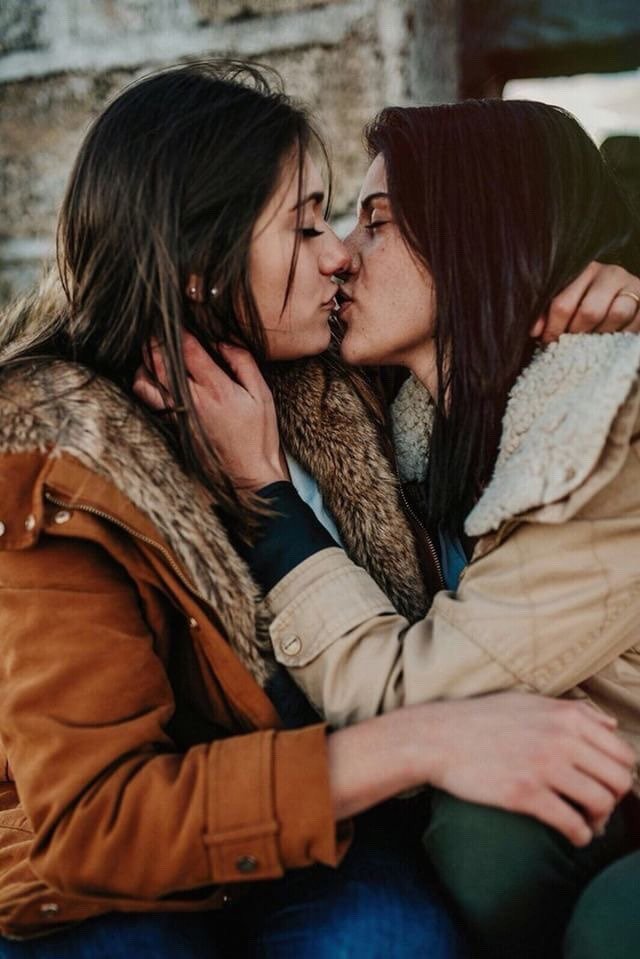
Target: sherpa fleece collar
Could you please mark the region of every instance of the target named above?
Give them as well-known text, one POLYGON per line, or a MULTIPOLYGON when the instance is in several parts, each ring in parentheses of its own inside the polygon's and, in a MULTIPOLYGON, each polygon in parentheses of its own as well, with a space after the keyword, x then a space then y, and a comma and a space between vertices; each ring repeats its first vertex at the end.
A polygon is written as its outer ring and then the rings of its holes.
MULTIPOLYGON (((637 378, 640 365, 640 335, 617 333, 600 335, 564 335, 556 342, 539 351, 517 380, 511 392, 504 418, 499 453, 492 478, 464 524, 468 536, 479 537, 496 530, 504 523, 526 512, 561 500, 578 488, 595 468, 617 413, 627 398, 637 378)), ((427 390, 412 376, 403 385, 392 407, 394 435, 403 480, 424 479, 433 419, 433 404, 427 390)))

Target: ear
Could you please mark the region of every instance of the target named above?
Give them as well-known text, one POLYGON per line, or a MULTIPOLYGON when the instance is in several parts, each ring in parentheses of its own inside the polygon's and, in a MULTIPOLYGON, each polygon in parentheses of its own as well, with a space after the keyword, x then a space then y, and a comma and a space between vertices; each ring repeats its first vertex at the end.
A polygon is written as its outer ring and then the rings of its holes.
POLYGON ((198 303, 204 303, 204 283, 201 275, 190 273, 187 278, 186 295, 189 300, 198 303))

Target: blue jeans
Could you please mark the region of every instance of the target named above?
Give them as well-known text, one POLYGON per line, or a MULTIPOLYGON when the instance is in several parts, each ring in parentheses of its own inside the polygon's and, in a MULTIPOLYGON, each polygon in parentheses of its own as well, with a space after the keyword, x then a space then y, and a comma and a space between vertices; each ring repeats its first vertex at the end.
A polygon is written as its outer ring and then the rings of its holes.
POLYGON ((257 883, 243 901, 223 912, 188 913, 112 914, 92 919, 58 933, 25 942, 0 941, 0 959, 236 959, 414 959, 462 959, 468 954, 444 907, 420 851, 411 802, 398 800, 358 818, 354 842, 338 870, 320 866, 290 872, 279 880, 257 883))

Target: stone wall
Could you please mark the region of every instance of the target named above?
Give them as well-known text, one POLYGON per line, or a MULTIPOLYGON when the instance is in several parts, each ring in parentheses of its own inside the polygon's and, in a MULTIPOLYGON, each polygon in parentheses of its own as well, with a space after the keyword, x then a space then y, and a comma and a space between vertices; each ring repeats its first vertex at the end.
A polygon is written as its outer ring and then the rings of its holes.
POLYGON ((278 68, 289 92, 309 102, 331 144, 336 176, 335 212, 338 218, 349 214, 366 164, 360 144, 360 131, 365 121, 386 103, 435 101, 455 98, 457 87, 456 0, 187 0, 0 0, 0 300, 5 300, 30 284, 52 252, 55 220, 70 166, 88 122, 116 90, 131 79, 161 65, 212 56, 233 56, 257 59, 278 68))

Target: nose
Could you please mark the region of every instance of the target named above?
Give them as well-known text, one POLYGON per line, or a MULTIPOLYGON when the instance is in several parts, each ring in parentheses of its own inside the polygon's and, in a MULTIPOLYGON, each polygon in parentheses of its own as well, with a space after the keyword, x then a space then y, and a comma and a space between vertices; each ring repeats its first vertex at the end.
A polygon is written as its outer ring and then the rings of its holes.
POLYGON ((330 231, 329 242, 323 251, 320 258, 320 269, 323 274, 327 276, 338 275, 350 272, 351 256, 346 246, 331 229, 330 231))
POLYGON ((360 265, 360 254, 358 245, 357 230, 354 228, 344 239, 343 243, 349 257, 348 267, 344 272, 345 278, 358 272, 360 265))

